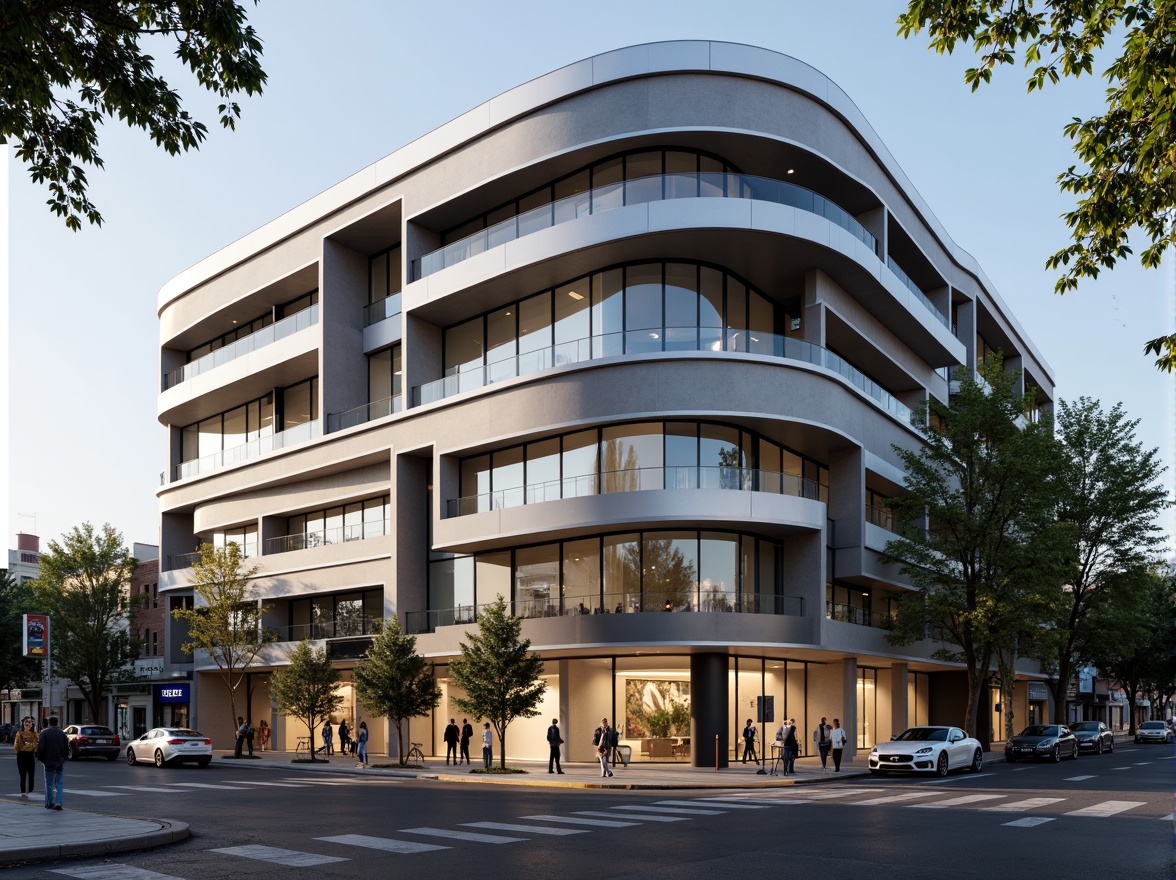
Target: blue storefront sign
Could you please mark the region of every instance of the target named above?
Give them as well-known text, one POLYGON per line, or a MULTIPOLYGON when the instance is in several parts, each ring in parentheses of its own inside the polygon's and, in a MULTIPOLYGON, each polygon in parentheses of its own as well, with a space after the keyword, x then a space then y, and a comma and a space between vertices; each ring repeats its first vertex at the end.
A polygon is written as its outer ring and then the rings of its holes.
POLYGON ((190 683, 178 683, 159 687, 158 696, 160 703, 188 703, 190 700, 190 683))

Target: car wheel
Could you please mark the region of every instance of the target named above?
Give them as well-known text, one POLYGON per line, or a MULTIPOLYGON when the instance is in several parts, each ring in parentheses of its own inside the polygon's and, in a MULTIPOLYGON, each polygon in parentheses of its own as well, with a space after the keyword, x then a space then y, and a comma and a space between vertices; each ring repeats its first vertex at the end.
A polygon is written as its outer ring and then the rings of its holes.
POLYGON ((1071 756, 1070 755, 1071 760, 1077 760, 1080 752, 1080 748, 1077 742, 1075 742, 1071 756))
POLYGON ((126 754, 126 760, 129 765, 133 766, 137 763, 135 754, 132 747, 128 747, 126 754))
POLYGON ((973 773, 980 773, 983 766, 983 758, 982 751, 978 748, 975 752, 970 767, 970 771, 973 773))
POLYGON ((79 759, 79 755, 78 750, 76 744, 71 744, 69 748, 68 756, 69 760, 73 761, 77 761, 79 759))
POLYGON ((944 777, 948 775, 949 767, 948 758, 946 752, 941 752, 938 759, 935 772, 937 776, 944 777))
POLYGON ((165 766, 166 762, 164 758, 163 754, 161 750, 157 749, 155 752, 154 759, 155 766, 161 768, 165 766))
POLYGON ((197 763, 200 768, 205 768, 209 766, 211 758, 206 757, 198 759, 197 763))
POLYGON ((1055 763, 1059 763, 1061 759, 1060 744, 1055 744, 1055 745, 1051 754, 1051 760, 1055 763))
POLYGON ((1104 746, 1101 738, 1097 740, 1096 747, 1096 754, 1102 755, 1104 751, 1104 746))
POLYGON ((1109 754, 1114 752, 1114 747, 1115 745, 1113 737, 1110 741, 1108 748, 1108 749, 1109 754))

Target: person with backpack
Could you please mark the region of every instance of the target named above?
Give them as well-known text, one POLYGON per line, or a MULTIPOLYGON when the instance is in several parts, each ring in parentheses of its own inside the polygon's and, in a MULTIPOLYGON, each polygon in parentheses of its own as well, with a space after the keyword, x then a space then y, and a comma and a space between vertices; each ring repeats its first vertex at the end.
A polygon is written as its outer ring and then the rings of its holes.
POLYGON ((818 726, 813 733, 813 742, 817 747, 820 757, 823 772, 827 770, 827 762, 832 743, 831 735, 832 728, 826 724, 826 718, 822 717, 818 726))
POLYGON ((366 745, 368 740, 368 733, 367 726, 365 721, 360 721, 356 738, 357 746, 357 755, 359 762, 356 766, 366 770, 368 762, 366 745))
POLYGON ((597 753, 601 766, 601 778, 612 777, 613 773, 609 766, 609 757, 613 748, 613 741, 614 732, 608 723, 607 718, 602 718, 601 724, 594 731, 592 741, 597 753))
POLYGON ((547 732, 547 741, 549 745, 549 773, 556 773, 562 776, 564 772, 560 766, 561 754, 561 747, 564 742, 559 730, 557 718, 553 718, 547 732))
POLYGON ((839 719, 835 718, 833 721, 833 728, 830 735, 832 749, 832 753, 835 766, 835 772, 840 772, 843 751, 849 741, 845 730, 840 726, 839 719))
POLYGON ((749 754, 755 764, 759 764, 755 745, 757 732, 753 720, 749 718, 743 731, 744 748, 742 762, 746 764, 749 754))
POLYGON ((788 726, 784 736, 783 759, 783 775, 795 774, 795 761, 799 753, 799 746, 796 734, 796 725, 794 719, 789 719, 788 726))

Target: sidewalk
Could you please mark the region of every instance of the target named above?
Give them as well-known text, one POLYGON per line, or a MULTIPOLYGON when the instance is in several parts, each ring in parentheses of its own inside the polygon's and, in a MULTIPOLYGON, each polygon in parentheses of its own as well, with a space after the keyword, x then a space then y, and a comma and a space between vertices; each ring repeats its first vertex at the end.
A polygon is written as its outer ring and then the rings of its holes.
MULTIPOLYGON (((381 768, 357 769, 354 758, 334 755, 328 761, 306 762, 305 753, 281 752, 256 752, 254 759, 233 760, 224 750, 214 750, 213 767, 231 767, 232 771, 280 772, 285 774, 326 773, 363 777, 434 779, 447 782, 575 788, 643 790, 731 788, 754 789, 837 781, 866 774, 864 755, 856 764, 846 760, 840 773, 822 771, 818 758, 801 758, 796 761, 797 772, 791 776, 757 775, 758 765, 736 763, 720 771, 681 764, 635 764, 615 770, 613 778, 601 779, 599 764, 564 763, 564 775, 547 774, 546 761, 509 760, 509 766, 527 772, 504 775, 470 774, 469 770, 482 762, 465 767, 446 766, 444 759, 430 759, 422 769, 381 768)), ((0 867, 26 862, 98 856, 162 846, 185 840, 190 833, 188 824, 164 819, 138 818, 74 809, 81 797, 70 797, 67 773, 64 811, 45 811, 43 790, 38 790, 26 802, 11 794, 0 794, 0 867)), ((391 759, 384 756, 372 756, 373 763, 388 763, 391 759)))

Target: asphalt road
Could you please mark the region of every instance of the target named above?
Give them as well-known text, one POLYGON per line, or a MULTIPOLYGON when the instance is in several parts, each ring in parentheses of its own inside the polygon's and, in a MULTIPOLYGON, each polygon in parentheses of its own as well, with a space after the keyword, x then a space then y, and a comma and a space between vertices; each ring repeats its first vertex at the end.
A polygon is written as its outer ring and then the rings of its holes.
POLYGON ((167 769, 95 761, 69 764, 66 772, 67 804, 105 812, 176 819, 190 823, 194 836, 184 843, 150 852, 6 869, 5 880, 74 877, 90 880, 197 880, 310 877, 323 880, 416 876, 489 880, 529 878, 639 878, 796 877, 841 880, 915 880, 1019 878, 1040 875, 1141 880, 1169 880, 1173 853, 1173 782, 1176 777, 1176 748, 1121 744, 1114 754, 1052 764, 987 764, 982 774, 953 775, 944 780, 915 777, 859 778, 836 783, 780 789, 634 792, 490 786, 305 773, 283 767, 264 770, 225 766, 167 769))

